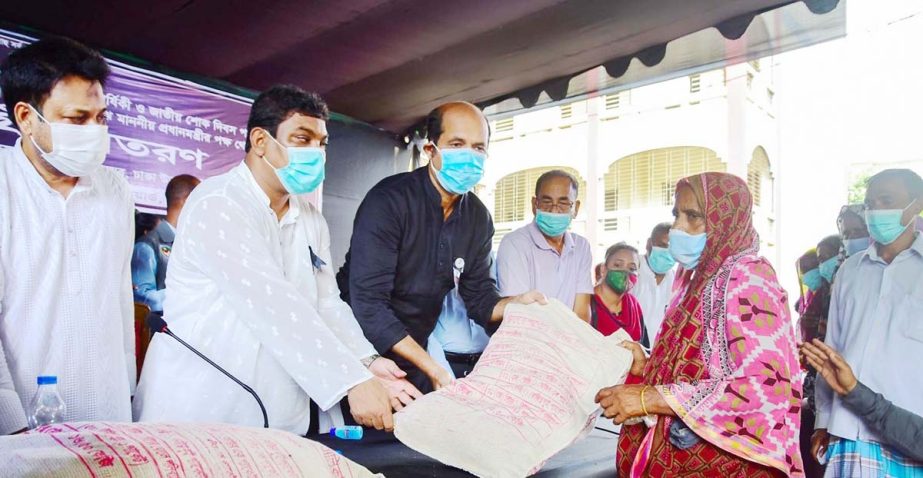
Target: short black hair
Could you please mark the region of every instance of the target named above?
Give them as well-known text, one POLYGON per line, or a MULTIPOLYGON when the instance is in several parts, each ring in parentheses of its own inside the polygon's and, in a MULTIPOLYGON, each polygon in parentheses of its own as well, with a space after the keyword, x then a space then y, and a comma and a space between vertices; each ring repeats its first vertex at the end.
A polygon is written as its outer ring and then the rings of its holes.
POLYGON ((650 238, 654 239, 653 238, 659 235, 664 233, 668 233, 672 229, 673 223, 669 222, 663 222, 654 226, 651 232, 650 238))
POLYGON ((838 235, 829 235, 820 241, 817 246, 818 250, 821 247, 828 247, 834 251, 838 251, 842 246, 842 238, 838 235))
POLYGON ((58 82, 67 77, 74 76, 105 85, 111 70, 99 52, 71 39, 60 37, 53 37, 36 42, 11 52, 0 66, 0 85, 9 118, 17 128, 14 109, 15 105, 20 102, 28 103, 40 111, 42 105, 58 82))
POLYGON ((608 264, 609 259, 615 254, 623 250, 628 250, 640 256, 639 250, 633 246, 630 245, 625 242, 620 242, 611 246, 606 250, 605 257, 605 264, 608 264))
POLYGON ((535 189, 535 197, 539 197, 539 192, 544 182, 554 178, 565 178, 570 181, 576 194, 579 194, 579 184, 576 178, 571 174, 563 170, 555 169, 546 172, 539 176, 536 182, 535 189))
POLYGON ((250 134, 254 128, 261 128, 267 130, 275 137, 279 125, 293 115, 297 113, 327 121, 330 114, 328 106, 318 93, 306 91, 294 85, 276 85, 261 93, 254 102, 251 108, 247 126, 247 136, 245 144, 245 151, 249 152, 251 147, 250 140, 250 134))
POLYGON ((442 126, 443 108, 440 106, 430 111, 425 120, 424 125, 424 131, 426 139, 433 143, 437 143, 439 138, 442 134, 443 131, 442 126))
MULTIPOLYGON (((437 143, 443 132, 443 124, 442 126, 444 110, 446 105, 440 105, 429 112, 424 121, 424 133, 427 140, 433 143, 437 143)), ((485 116, 485 121, 488 127, 488 141, 492 133, 490 123, 485 116)))
POLYGON ((818 267, 818 258, 816 253, 816 249, 811 249, 800 256, 797 262, 798 267, 803 274, 818 267), (806 268, 811 267, 810 270, 806 268))
POLYGON ((135 214, 135 241, 136 241, 145 235, 156 227, 161 219, 161 217, 153 214, 136 211, 135 214))
POLYGON ((182 174, 174 177, 170 180, 166 187, 165 194, 167 206, 169 208, 178 202, 185 200, 200 181, 194 176, 186 174, 182 174))
POLYGON ((869 178, 866 185, 868 186, 877 181, 885 179, 896 179, 902 181, 911 197, 917 198, 923 196, 923 179, 915 172, 909 169, 886 169, 869 178))

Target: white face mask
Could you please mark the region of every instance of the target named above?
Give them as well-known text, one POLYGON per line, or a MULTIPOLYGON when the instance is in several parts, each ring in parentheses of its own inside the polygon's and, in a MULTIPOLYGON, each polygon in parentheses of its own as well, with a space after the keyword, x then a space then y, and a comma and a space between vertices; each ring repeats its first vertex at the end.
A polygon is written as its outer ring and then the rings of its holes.
POLYGON ((40 119, 51 127, 52 152, 45 152, 35 141, 31 134, 30 139, 35 147, 41 154, 42 158, 63 174, 72 177, 82 177, 90 174, 103 163, 109 151, 110 143, 107 125, 75 125, 49 122, 34 108, 29 105, 40 119))

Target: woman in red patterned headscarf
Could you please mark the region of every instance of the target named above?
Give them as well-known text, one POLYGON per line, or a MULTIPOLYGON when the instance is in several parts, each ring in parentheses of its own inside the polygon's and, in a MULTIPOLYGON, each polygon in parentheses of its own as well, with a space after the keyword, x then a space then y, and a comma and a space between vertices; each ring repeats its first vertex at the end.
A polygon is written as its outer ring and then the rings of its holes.
POLYGON ((606 416, 618 422, 645 420, 641 423, 624 425, 618 448, 618 476, 687 477, 743 477, 804 476, 798 444, 801 395, 799 367, 786 296, 768 262, 758 255, 759 240, 751 221, 751 196, 744 180, 725 173, 706 173, 681 180, 676 187, 675 221, 670 239, 670 251, 684 268, 678 276, 674 299, 667 311, 659 340, 647 360, 638 347, 632 347, 636 359, 631 372, 642 375, 641 385, 621 385, 602 389, 596 397, 606 416))

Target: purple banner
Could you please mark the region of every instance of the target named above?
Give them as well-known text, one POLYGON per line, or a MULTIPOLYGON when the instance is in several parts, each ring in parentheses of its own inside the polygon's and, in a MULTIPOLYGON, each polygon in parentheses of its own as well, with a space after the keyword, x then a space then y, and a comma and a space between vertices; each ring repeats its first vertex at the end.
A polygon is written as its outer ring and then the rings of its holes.
MULTIPOLYGON (((132 188, 136 206, 144 212, 163 213, 166 206, 163 192, 168 181, 178 174, 190 174, 202 179, 227 171, 243 160, 246 129, 251 100, 190 82, 109 60, 112 72, 105 88, 108 109, 107 114, 111 143, 106 165, 123 171, 132 188)), ((12 32, 0 30, 0 58, 5 58, 8 53, 35 40, 12 32)), ((0 104, 0 147, 12 146, 18 137, 18 131, 9 119, 4 105, 0 104)))

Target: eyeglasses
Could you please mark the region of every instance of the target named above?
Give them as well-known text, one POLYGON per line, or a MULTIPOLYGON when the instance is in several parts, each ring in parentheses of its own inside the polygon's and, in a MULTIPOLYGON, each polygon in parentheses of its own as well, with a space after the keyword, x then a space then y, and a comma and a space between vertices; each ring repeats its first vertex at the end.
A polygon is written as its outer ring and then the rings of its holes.
POLYGON ((538 208, 545 212, 555 212, 560 213, 571 212, 575 204, 574 202, 568 200, 556 201, 558 202, 548 199, 538 201, 538 208))

